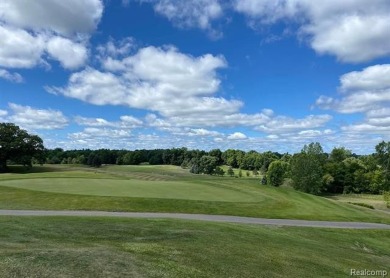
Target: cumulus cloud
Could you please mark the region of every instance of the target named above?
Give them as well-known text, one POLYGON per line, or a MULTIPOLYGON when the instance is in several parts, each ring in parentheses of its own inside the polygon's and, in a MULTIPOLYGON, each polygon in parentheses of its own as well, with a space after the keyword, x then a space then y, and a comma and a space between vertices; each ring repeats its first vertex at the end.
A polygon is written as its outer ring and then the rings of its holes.
POLYGON ((198 57, 194 57, 181 53, 173 47, 159 48, 151 46, 139 49, 135 54, 116 61, 118 70, 105 71, 89 68, 71 75, 68 85, 64 88, 52 87, 47 88, 49 92, 60 94, 98 105, 123 105, 131 107, 155 111, 164 116, 174 117, 199 116, 232 114, 238 110, 243 104, 239 101, 215 97, 220 85, 220 81, 217 75, 217 69, 226 67, 226 60, 221 56, 215 56, 208 54, 198 57))
POLYGON ((167 18, 175 25, 182 28, 198 28, 209 31, 210 35, 214 37, 220 37, 221 33, 212 28, 212 23, 213 21, 223 16, 223 8, 219 0, 189 0, 185 1, 175 0, 141 0, 141 2, 147 2, 153 4, 155 12, 167 18))
POLYGON ((223 135, 220 132, 208 130, 206 129, 201 128, 199 129, 190 129, 189 133, 187 134, 190 136, 210 136, 212 137, 219 136, 223 135))
POLYGON ((95 30, 103 12, 103 5, 101 0, 92 0, 80 1, 76 0, 64 1, 55 0, 51 1, 40 0, 34 1, 12 0, 4 0, 0 2, 0 42, 0 66, 8 68, 32 68, 38 65, 47 65, 46 55, 60 62, 63 67, 69 69, 75 69, 85 64, 88 54, 86 46, 90 33, 95 30))
POLYGON ((47 45, 47 51, 50 56, 56 60, 58 60, 64 68, 69 69, 75 69, 85 64, 86 60, 87 60, 88 54, 86 47, 80 43, 76 43, 68 39, 56 36, 48 40, 47 45))
POLYGON ((230 134, 227 138, 227 139, 232 140, 242 140, 247 139, 247 136, 244 134, 240 132, 236 132, 232 134, 230 134))
POLYGON ((390 103, 390 82, 388 77, 390 73, 390 64, 382 64, 368 67, 360 71, 356 71, 345 74, 340 78, 340 98, 335 98, 327 96, 322 96, 316 101, 316 105, 323 109, 335 110, 340 113, 344 113, 348 114, 355 113, 363 113, 365 117, 362 122, 346 125, 341 128, 345 133, 363 134, 367 133, 382 136, 389 136, 390 127, 390 109, 388 108, 390 103))
POLYGON ((373 1, 367 0, 345 1, 331 0, 327 1, 295 0, 279 0, 275 1, 267 0, 234 0, 234 6, 237 11, 246 14, 252 21, 256 21, 260 24, 273 24, 278 21, 283 20, 293 21, 301 26, 299 32, 301 35, 308 36, 312 48, 318 53, 335 55, 340 61, 347 62, 362 62, 390 55, 390 2, 386 0, 381 0, 373 1))
POLYGON ((51 30, 57 33, 67 36, 79 33, 89 33, 94 31, 101 18, 103 10, 103 4, 101 0, 69 0, 65 1, 59 0, 36 0, 32 1, 18 0, 2 0, 0 3, 0 21, 6 22, 14 26, 24 29, 39 31, 44 31, 51 30))
POLYGON ((42 55, 45 48, 45 39, 43 35, 34 35, 24 30, 15 28, 8 26, 0 24, 0 66, 11 68, 31 68, 43 62, 42 55))
POLYGON ((343 113, 348 113, 367 112, 371 110, 377 110, 389 104, 390 100, 390 82, 388 77, 390 73, 390 64, 384 64, 382 65, 369 66, 361 71, 356 71, 345 74, 340 78, 341 85, 340 86, 340 90, 343 96, 338 99, 326 96, 322 96, 316 100, 316 105, 323 109, 331 109, 343 113))
POLYGON ((2 78, 9 81, 17 83, 19 83, 23 82, 23 77, 18 73, 12 73, 6 70, 0 68, 0 78, 2 78))
POLYGON ((22 127, 29 130, 43 130, 62 129, 68 125, 68 121, 61 111, 49 109, 39 109, 33 108, 29 106, 24 106, 13 103, 9 103, 9 107, 11 111, 10 115, 9 115, 6 120, 12 122, 22 127))

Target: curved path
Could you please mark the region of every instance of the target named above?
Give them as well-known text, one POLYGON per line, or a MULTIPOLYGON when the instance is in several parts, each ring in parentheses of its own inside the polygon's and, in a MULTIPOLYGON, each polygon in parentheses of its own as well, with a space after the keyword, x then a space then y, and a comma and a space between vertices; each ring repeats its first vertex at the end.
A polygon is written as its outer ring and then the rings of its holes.
POLYGON ((194 220, 218 222, 224 222, 248 224, 270 225, 283 226, 310 227, 332 228, 355 229, 390 229, 390 225, 376 223, 354 222, 315 221, 301 220, 277 219, 253 218, 247 217, 216 215, 193 214, 171 213, 155 213, 133 212, 116 212, 94 211, 58 211, 36 210, 0 210, 0 216, 71 216, 94 217, 111 217, 134 218, 152 218, 175 219, 194 220))

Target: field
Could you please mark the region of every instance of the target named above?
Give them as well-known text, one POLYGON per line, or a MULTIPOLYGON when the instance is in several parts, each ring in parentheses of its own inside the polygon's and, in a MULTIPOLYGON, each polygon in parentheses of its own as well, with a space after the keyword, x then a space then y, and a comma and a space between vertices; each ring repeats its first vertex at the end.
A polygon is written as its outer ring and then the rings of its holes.
MULTIPOLYGON (((390 230, 359 230, 265 226, 162 219, 123 219, 104 217, 22 217, 0 216, 0 277, 261 277, 349 277, 351 269, 372 269, 389 271, 390 259, 390 230)), ((178 166, 104 166, 98 169, 78 166, 56 166, 34 167, 32 171, 23 172, 19 167, 12 168, 13 173, 0 174, 0 209, 100 210, 107 211, 172 212, 249 216, 253 217, 390 223, 390 215, 386 209, 371 209, 351 204, 342 196, 320 197, 298 192, 288 187, 276 188, 260 184, 259 178, 251 177, 236 178, 193 175, 178 166)))

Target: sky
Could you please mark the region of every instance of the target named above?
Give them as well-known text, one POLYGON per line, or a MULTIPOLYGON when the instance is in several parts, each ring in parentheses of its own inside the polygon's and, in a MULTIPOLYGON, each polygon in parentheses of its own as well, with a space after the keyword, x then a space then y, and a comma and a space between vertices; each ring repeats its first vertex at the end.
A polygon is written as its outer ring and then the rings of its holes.
POLYGON ((359 154, 373 153, 378 142, 390 139, 390 0, 329 0, 323 1, 301 0, 64 0, 0 0, 0 122, 11 122, 42 138, 46 147, 69 149, 147 149, 180 147, 209 150, 214 148, 285 152, 298 153, 306 143, 320 142, 326 152, 342 146, 359 154))

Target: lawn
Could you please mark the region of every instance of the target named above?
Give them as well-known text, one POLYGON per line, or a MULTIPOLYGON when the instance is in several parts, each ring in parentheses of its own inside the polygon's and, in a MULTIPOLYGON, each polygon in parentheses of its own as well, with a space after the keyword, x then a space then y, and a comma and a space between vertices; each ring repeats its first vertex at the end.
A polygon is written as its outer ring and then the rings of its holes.
POLYGON ((219 177, 189 174, 188 170, 172 166, 148 166, 105 166, 99 169, 63 166, 34 168, 32 172, 0 174, 0 209, 29 209, 129 211, 197 213, 275 218, 318 220, 357 221, 390 223, 390 214, 299 192, 287 187, 278 188, 262 185, 257 178, 241 178, 219 177))
POLYGON ((0 277, 185 277, 348 277, 351 269, 389 270, 390 260, 390 232, 375 230, 340 230, 309 228, 277 227, 169 220, 59 217, 0 217, 0 277))

